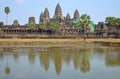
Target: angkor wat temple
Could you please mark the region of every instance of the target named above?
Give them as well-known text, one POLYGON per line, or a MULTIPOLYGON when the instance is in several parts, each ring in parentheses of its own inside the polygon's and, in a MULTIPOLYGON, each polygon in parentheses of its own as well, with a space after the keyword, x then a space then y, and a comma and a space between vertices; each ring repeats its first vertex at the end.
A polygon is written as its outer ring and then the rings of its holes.
MULTIPOLYGON (((74 20, 79 20, 80 16, 79 11, 76 9, 74 13, 73 18, 71 18, 69 13, 68 12, 65 18, 62 14, 62 10, 60 4, 58 3, 55 9, 55 12, 53 17, 51 19, 50 16, 48 8, 45 8, 44 12, 41 12, 39 19, 39 23, 38 25, 37 23, 36 25, 35 18, 33 17, 29 17, 28 22, 28 23, 24 25, 20 25, 18 21, 16 20, 15 19, 12 25, 4 25, 3 22, 0 22, 0 38, 27 38, 25 37, 29 38, 27 37, 34 38, 48 37, 52 37, 50 36, 56 33, 55 32, 54 30, 50 28, 49 23, 53 21, 55 21, 59 22, 60 26, 60 32, 57 32, 56 36, 57 35, 59 37, 64 36, 66 32, 66 35, 70 36, 68 37, 74 36, 72 37, 76 37, 76 34, 78 37, 78 35, 83 33, 80 29, 78 32, 78 30, 76 31, 73 24, 70 22, 74 20), (44 22, 46 26, 46 28, 44 29, 42 29, 39 24, 41 23, 42 22, 44 22), (31 28, 30 28, 29 24, 33 24, 35 25, 34 28, 35 29, 31 28), (67 32, 65 31, 66 29, 67 31, 67 32)), ((99 28, 103 27, 104 23, 98 23, 98 25, 95 25, 95 29, 98 28, 99 28)), ((98 35, 100 36, 101 34, 101 29, 98 35)), ((92 37, 94 37, 93 35, 92 37)))

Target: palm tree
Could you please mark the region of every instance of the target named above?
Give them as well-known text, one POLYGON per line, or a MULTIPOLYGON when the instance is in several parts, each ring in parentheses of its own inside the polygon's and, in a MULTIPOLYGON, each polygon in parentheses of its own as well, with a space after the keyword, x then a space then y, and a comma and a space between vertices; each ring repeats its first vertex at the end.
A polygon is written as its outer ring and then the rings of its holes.
POLYGON ((82 22, 81 23, 80 19, 74 27, 75 29, 79 34, 79 30, 80 30, 82 26, 82 22))
POLYGON ((35 29, 35 23, 29 23, 29 28, 31 29, 35 29))
POLYGON ((85 34, 87 30, 88 25, 89 27, 90 21, 90 16, 86 14, 83 14, 80 19, 81 19, 82 25, 83 23, 84 35, 84 40, 86 40, 85 35, 85 34))
POLYGON ((30 29, 28 30, 30 30, 30 34, 32 34, 34 29, 35 29, 35 23, 29 23, 28 25, 30 29))
POLYGON ((5 7, 4 12, 5 10, 6 16, 6 24, 7 26, 8 15, 10 11, 10 8, 9 7, 5 7))
POLYGON ((40 22, 39 26, 42 30, 42 36, 43 34, 43 30, 44 30, 46 26, 44 22, 40 22))
POLYGON ((58 21, 53 21, 51 22, 50 23, 50 28, 55 31, 55 35, 57 30, 57 33, 60 29, 60 25, 58 21))

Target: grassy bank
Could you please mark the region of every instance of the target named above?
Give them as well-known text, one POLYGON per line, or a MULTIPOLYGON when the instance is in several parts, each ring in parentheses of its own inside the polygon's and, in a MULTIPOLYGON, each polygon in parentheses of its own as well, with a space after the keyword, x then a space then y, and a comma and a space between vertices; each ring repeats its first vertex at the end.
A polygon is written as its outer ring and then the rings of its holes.
MULTIPOLYGON (((81 39, 0 39, 0 44, 7 43, 12 44, 10 43, 15 44, 20 44, 18 43, 23 44, 28 44, 26 43, 33 44, 79 44, 83 42, 85 42, 81 39)), ((93 41, 85 41, 90 43, 93 41)))
POLYGON ((8 43, 11 44, 20 44, 18 43, 23 44, 29 43, 33 44, 31 43, 38 44, 75 44, 88 43, 101 42, 105 42, 116 43, 120 43, 120 39, 86 39, 86 41, 82 40, 84 39, 80 39, 76 38, 78 39, 0 39, 0 44, 8 43))

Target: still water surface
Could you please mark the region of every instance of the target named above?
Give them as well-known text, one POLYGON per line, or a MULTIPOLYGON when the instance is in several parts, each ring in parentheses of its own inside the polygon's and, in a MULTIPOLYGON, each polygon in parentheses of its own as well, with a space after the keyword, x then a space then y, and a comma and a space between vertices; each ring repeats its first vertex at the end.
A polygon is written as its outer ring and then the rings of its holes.
POLYGON ((66 46, 62 47, 20 47, 0 47, 0 79, 120 79, 120 48, 103 48, 99 47, 93 48, 95 47, 89 48, 82 48, 70 46, 71 47, 64 47, 66 46))

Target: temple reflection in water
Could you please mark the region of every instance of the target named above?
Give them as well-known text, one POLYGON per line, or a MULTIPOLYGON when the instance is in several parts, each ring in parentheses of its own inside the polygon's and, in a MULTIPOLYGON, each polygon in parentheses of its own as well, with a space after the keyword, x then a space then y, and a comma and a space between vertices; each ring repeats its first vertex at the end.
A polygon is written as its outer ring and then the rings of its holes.
POLYGON ((51 64, 53 63, 54 68, 57 75, 60 75, 62 70, 63 64, 65 64, 69 67, 70 64, 72 63, 74 67, 75 70, 79 70, 81 72, 85 73, 90 71, 91 65, 91 60, 93 60, 93 56, 96 55, 98 59, 99 58, 104 59, 105 65, 108 66, 120 66, 120 53, 118 53, 120 50, 119 48, 115 50, 114 49, 114 48, 89 48, 85 49, 68 47, 63 48, 61 47, 56 47, 42 48, 36 48, 34 51, 34 48, 13 48, 9 47, 3 48, 1 46, 0 51, 0 61, 4 61, 5 68, 4 71, 7 74, 11 74, 9 73, 13 72, 11 68, 12 64, 16 65, 21 63, 22 65, 20 66, 24 66, 25 63, 27 63, 32 66, 34 67, 35 64, 39 63, 39 67, 40 66, 47 72, 49 69, 51 64), (45 49, 46 51, 36 51, 36 49, 40 49, 44 50, 45 49), (23 52, 20 50, 23 50, 25 49, 27 50, 23 52), (47 51, 48 49, 50 51, 47 51))

